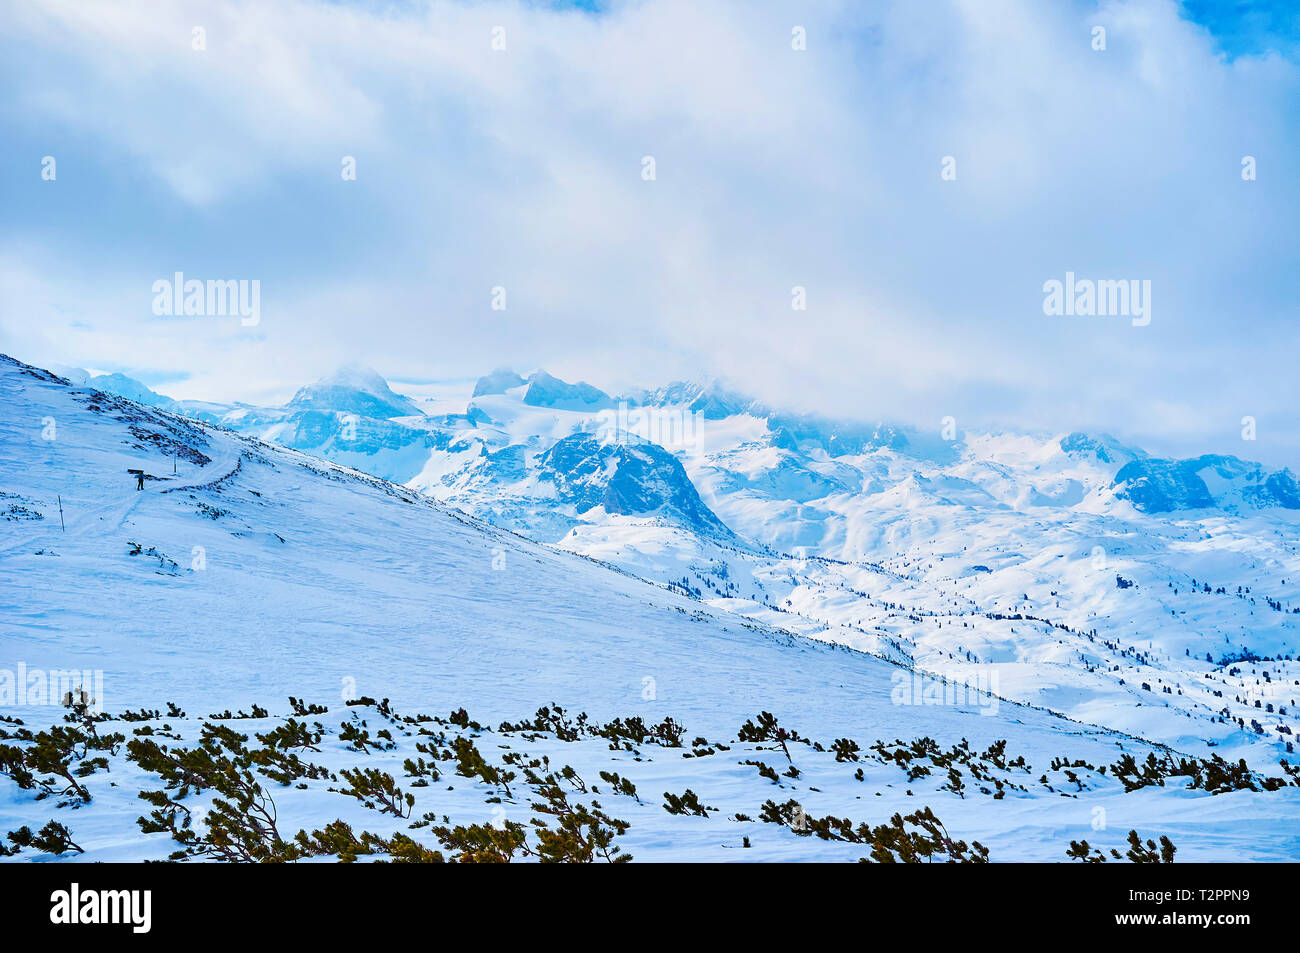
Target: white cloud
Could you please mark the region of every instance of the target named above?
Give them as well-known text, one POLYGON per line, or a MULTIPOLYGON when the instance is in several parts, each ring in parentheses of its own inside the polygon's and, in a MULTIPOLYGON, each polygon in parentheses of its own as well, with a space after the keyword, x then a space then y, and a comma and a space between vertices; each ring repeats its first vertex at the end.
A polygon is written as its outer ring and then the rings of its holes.
MULTIPOLYGON (((65 308, 86 306, 95 334, 53 333, 65 363, 117 361, 193 370, 192 396, 255 396, 294 373, 309 377, 357 354, 394 376, 464 375, 515 360, 613 386, 702 370, 724 373, 771 400, 866 416, 993 418, 1056 430, 1090 425, 1190 449, 1244 414, 1296 423, 1286 385, 1297 336, 1290 289, 1299 186, 1284 173, 1296 147, 1297 65, 1280 57, 1226 60, 1171 0, 1056 4, 954 0, 917 11, 916 4, 657 2, 620 4, 600 16, 536 5, 435 3, 397 8, 305 3, 48 3, 0 12, 0 50, 27 79, 5 110, 15 122, 56 124, 150 175, 183 208, 187 251, 173 264, 156 197, 103 248, 72 261, 24 257, 65 308), (131 275, 221 267, 264 282, 264 320, 255 337, 180 324, 140 333, 129 304, 143 277, 124 278, 124 258, 131 275), (1153 281, 1153 324, 1043 317, 1041 283, 1065 273, 1153 281), (340 156, 357 156, 358 182, 337 184, 340 156), (1258 156, 1260 180, 1240 181, 1241 155, 1258 156), (490 311, 490 288, 507 286, 509 311, 490 311), (808 287, 809 310, 790 311, 790 288, 808 287), (942 156, 956 157, 957 181, 939 179, 942 156), (641 180, 641 156, 655 156, 658 180, 641 180), (1092 25, 1107 27, 1107 50, 1090 48, 1092 25), (808 50, 790 49, 793 25, 806 27, 808 50), (489 48, 495 25, 506 27, 507 51, 489 48), (206 27, 207 50, 190 49, 193 26, 206 27)), ((120 192, 135 180, 98 169, 101 189, 120 192)), ((12 240, 39 229, 30 217, 6 226, 12 240)))

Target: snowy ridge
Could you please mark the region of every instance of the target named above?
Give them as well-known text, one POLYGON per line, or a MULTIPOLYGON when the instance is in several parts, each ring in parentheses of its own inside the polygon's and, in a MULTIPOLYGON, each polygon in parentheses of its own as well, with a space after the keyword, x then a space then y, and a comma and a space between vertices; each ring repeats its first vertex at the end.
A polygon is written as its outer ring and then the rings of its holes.
MULTIPOLYGON (((178 704, 190 716, 152 719, 192 746, 207 714, 265 705, 265 717, 230 722, 241 732, 283 724, 289 695, 329 707, 318 762, 334 775, 361 762, 387 771, 417 798, 412 821, 430 811, 468 825, 491 820, 490 785, 455 775, 455 758, 439 762, 455 791, 414 787, 400 765, 420 736, 417 725, 394 726, 392 752, 362 756, 344 740, 341 724, 361 716, 375 732, 389 718, 339 704, 343 690, 388 699, 401 716, 463 709, 492 733, 461 728, 486 756, 509 749, 561 758, 592 784, 602 769, 632 780, 641 798, 598 797, 606 811, 631 823, 619 841, 636 859, 856 859, 868 851, 850 840, 811 837, 782 809, 764 821, 764 801, 874 825, 929 805, 956 837, 986 845, 993 859, 1061 859, 1071 838, 1122 848, 1127 830, 1170 835, 1185 859, 1296 857, 1297 787, 1211 793, 1173 778, 1131 791, 1115 773, 1053 767, 1054 758, 1101 767, 1165 751, 1133 736, 1149 734, 1140 720, 1114 729, 1105 704, 1078 721, 992 697, 977 676, 991 667, 950 659, 953 685, 919 677, 895 662, 940 672, 950 623, 979 623, 960 643, 986 651, 1004 631, 1047 655, 1003 668, 1075 672, 1068 647, 1053 670, 1047 623, 987 618, 975 587, 1006 568, 960 576, 968 591, 943 589, 952 567, 783 554, 725 544, 669 523, 604 512, 569 529, 562 553, 362 472, 97 392, 7 359, 0 361, 0 501, 16 515, 0 523, 0 669, 103 671, 101 701, 109 712, 178 704), (683 748, 643 749, 641 762, 593 737, 564 742, 556 732, 497 732, 551 702, 600 722, 632 716, 685 725, 683 748), (831 743, 851 738, 860 748, 925 737, 947 752, 967 740, 976 762, 1000 740, 1029 770, 922 756, 931 773, 910 779, 895 762, 836 760, 831 743), (764 709, 809 742, 794 742, 790 757, 736 732, 764 709), (665 811, 662 791, 680 795, 690 787, 707 815, 665 811), (923 603, 955 607, 932 632, 923 603), (1109 828, 1095 831, 1093 806, 1116 818, 1109 828), (137 491, 127 469, 144 469, 147 490, 137 491), (761 761, 777 775, 774 781, 745 761, 761 761), (939 762, 959 770, 957 787, 939 762)), ((89 859, 160 858, 177 845, 166 834, 140 832, 138 792, 151 784, 119 748, 110 774, 95 771, 86 782, 92 802, 63 809, 0 777, 0 828, 65 821, 89 859)), ((323 777, 271 790, 292 832, 344 818, 357 830, 407 833, 436 848, 437 837, 369 807, 323 777)), ((33 731, 58 720, 56 708, 5 705, 33 731)), ((1252 767, 1280 778, 1276 744, 1251 742, 1252 767)), ((529 817, 527 795, 500 802, 507 816, 529 817)), ((1019 686, 1005 676, 995 694, 1010 699, 1019 686)), ((132 738, 137 724, 104 723, 132 738)))
POLYGON ((531 376, 557 397, 542 406, 528 402, 524 379, 503 368, 482 379, 462 412, 389 419, 239 408, 220 420, 228 426, 394 480, 532 538, 599 558, 748 618, 878 654, 963 682, 996 676, 1003 694, 1087 721, 1098 721, 1187 750, 1216 751, 1266 764, 1294 752, 1300 617, 1293 581, 1300 573, 1299 520, 1292 475, 1220 455, 1166 462, 1104 434, 934 433, 775 411, 712 382, 672 384, 606 405, 604 395, 574 405, 569 398, 585 390, 540 372, 531 376))

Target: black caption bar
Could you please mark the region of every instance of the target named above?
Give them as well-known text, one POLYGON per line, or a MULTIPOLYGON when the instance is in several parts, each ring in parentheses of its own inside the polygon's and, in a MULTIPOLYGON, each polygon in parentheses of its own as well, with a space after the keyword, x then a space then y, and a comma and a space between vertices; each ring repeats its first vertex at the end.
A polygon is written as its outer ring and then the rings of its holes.
POLYGON ((1195 932, 1218 934, 1226 941, 1275 919, 1282 899, 1278 870, 1267 865, 990 865, 986 866, 766 865, 637 865, 582 873, 535 866, 473 870, 460 865, 286 865, 244 866, 189 864, 48 864, 0 866, 0 908, 9 941, 28 935, 85 940, 98 933, 127 943, 194 938, 208 933, 254 931, 259 938, 339 940, 350 935, 375 937, 376 924, 425 923, 435 910, 482 909, 484 903, 546 917, 563 917, 576 926, 625 931, 658 908, 661 917, 692 908, 750 914, 726 918, 743 931, 747 922, 768 931, 790 917, 804 929, 866 917, 937 931, 982 927, 1006 936, 1036 928, 1076 937, 1132 932, 1180 937, 1195 932))

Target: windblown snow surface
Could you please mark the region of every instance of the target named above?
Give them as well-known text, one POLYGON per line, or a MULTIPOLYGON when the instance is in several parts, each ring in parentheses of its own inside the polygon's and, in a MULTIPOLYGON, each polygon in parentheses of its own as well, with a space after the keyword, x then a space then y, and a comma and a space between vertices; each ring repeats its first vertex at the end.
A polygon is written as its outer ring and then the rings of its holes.
MULTIPOLYGON (((313 830, 341 817, 358 831, 403 832, 437 849, 427 826, 409 826, 426 815, 464 825, 530 820, 535 799, 518 781, 509 795, 441 761, 441 780, 423 786, 403 768, 421 738, 419 713, 445 717, 462 707, 483 728, 452 726, 494 762, 513 751, 576 769, 571 795, 629 824, 615 842, 636 860, 857 860, 865 848, 764 816, 764 802, 873 824, 929 806, 955 838, 984 844, 992 861, 1063 860, 1071 839, 1123 849, 1128 831, 1172 838, 1180 860, 1293 860, 1300 856, 1300 786, 1262 783, 1280 775, 1297 663, 1205 665, 1214 689, 1142 690, 1109 668, 1139 664, 1107 633, 988 618, 974 577, 897 557, 889 564, 795 556, 634 519, 585 520, 562 548, 526 539, 409 488, 242 434, 82 386, 0 357, 0 679, 10 679, 1 743, 25 747, 24 734, 62 721, 57 698, 41 698, 31 673, 103 672, 86 684, 109 716, 100 733, 156 731, 170 744, 194 745, 205 721, 251 736, 285 722, 291 695, 329 710, 303 719, 322 725, 321 751, 303 754, 326 772, 284 786, 266 778, 282 831, 313 830), (1054 709, 945 684, 917 664, 918 646, 933 649, 932 674, 955 648, 920 606, 948 599, 945 627, 969 623, 960 643, 989 662, 1005 658, 1013 696, 1018 665, 1037 698, 1041 669, 1014 644, 1017 636, 1064 674, 1054 709), (1211 755, 1207 740, 1249 759, 1257 784, 1213 794, 1178 774, 1130 791, 1113 763, 1211 755), (681 747, 652 742, 620 747, 590 733, 501 729, 553 704, 598 723, 634 716, 684 725, 681 747), (387 772, 416 799, 410 818, 396 818, 341 792, 337 772, 357 765, 387 772), (1218 691, 1241 695, 1270 698, 1269 738, 1215 718, 1218 691), (738 740, 738 728, 764 710, 800 736, 787 755, 771 742, 738 740), (391 733, 392 749, 359 751, 339 737, 342 723, 391 733), (705 815, 670 813, 664 798, 695 792, 705 815), (695 592, 682 567, 710 567, 718 591, 695 592), (389 700, 395 720, 370 705, 347 705, 357 695, 389 700), (632 781, 636 795, 612 791, 601 771, 632 781), (856 741, 855 760, 837 760, 836 739, 856 741), (163 710, 144 722, 115 717, 140 708, 163 710), (781 598, 751 598, 763 579, 781 598), (860 623, 868 605, 889 617, 860 623), (920 739, 915 757, 894 757, 920 739), (129 469, 147 473, 142 492, 129 469)), ((137 795, 162 785, 126 757, 123 745, 82 782, 92 799, 45 797, 0 776, 0 833, 57 819, 85 853, 59 855, 64 860, 162 860, 178 846, 166 833, 143 833, 135 821, 149 808, 137 795)), ((694 460, 686 467, 730 529, 745 531, 740 511, 721 508, 694 460)), ((892 504, 916 521, 903 487, 892 504)), ((197 818, 211 793, 190 795, 197 818)), ((27 849, 8 860, 51 859, 27 849)), ((953 662, 949 675, 978 682, 953 662)))

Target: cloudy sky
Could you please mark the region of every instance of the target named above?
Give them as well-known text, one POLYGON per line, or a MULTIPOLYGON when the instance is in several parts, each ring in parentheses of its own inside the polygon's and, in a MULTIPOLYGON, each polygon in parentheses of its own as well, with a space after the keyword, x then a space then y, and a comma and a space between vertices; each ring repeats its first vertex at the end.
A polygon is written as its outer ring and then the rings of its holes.
POLYGON ((0 349, 29 362, 125 371, 173 397, 274 401, 347 361, 366 362, 393 380, 473 377, 503 363, 613 388, 714 374, 775 404, 936 428, 950 414, 963 426, 1106 430, 1163 453, 1218 451, 1299 467, 1300 18, 1288 2, 909 0, 876 3, 661 0, 592 3, 47 1, 0 6, 0 182, 0 349), (153 284, 180 271, 188 278, 259 280, 260 323, 251 328, 228 316, 155 316, 153 284), (1044 315, 1044 284, 1072 272, 1080 278, 1151 281, 1150 324, 1119 317, 1044 315), (1242 417, 1257 419, 1257 441, 1241 441, 1242 417), (791 307, 794 287, 806 288, 806 311, 791 307), (505 288, 505 311, 492 308, 495 287, 505 288))

